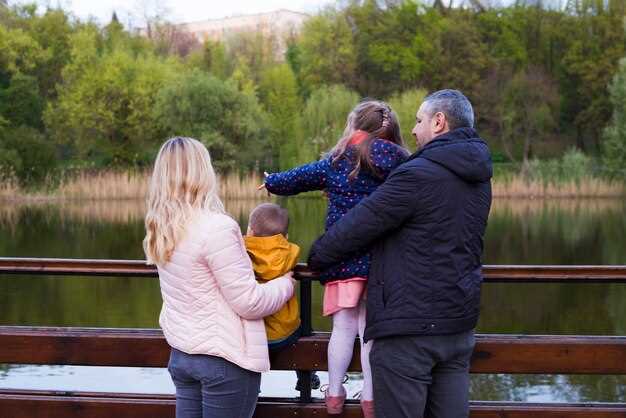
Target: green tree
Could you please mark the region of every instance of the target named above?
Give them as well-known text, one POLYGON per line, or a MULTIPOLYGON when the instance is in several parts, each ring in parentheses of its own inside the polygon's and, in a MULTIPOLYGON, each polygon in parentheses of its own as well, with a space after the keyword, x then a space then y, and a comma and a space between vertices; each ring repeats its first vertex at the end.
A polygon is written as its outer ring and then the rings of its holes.
POLYGON ((37 130, 33 128, 25 126, 19 126, 0 130, 0 174, 3 175, 15 176, 21 185, 28 187, 41 184, 54 169, 57 163, 56 152, 54 145, 37 130))
POLYGON ((288 63, 268 69, 263 76, 259 89, 260 99, 269 115, 272 129, 270 142, 272 147, 272 153, 275 157, 280 170, 284 170, 294 166, 300 161, 299 151, 302 139, 300 111, 302 106, 300 100, 296 78, 288 63))
POLYGON ((528 62, 528 51, 520 33, 519 25, 520 21, 513 9, 491 9, 483 13, 479 14, 476 18, 477 27, 484 43, 489 46, 489 52, 494 61, 499 65, 517 69, 525 67, 528 62))
POLYGON ((438 18, 431 12, 432 19, 423 19, 420 33, 421 51, 420 56, 427 64, 421 74, 421 84, 431 90, 437 90, 445 88, 454 88, 462 91, 471 101, 480 96, 480 87, 489 67, 489 59, 486 46, 483 42, 475 26, 469 11, 462 10, 448 16, 438 18))
POLYGON ((344 14, 336 10, 330 8, 307 20, 303 26, 300 41, 302 73, 304 82, 311 86, 319 86, 323 84, 349 84, 354 82, 357 66, 356 55, 352 37, 352 32, 344 14))
POLYGON ((0 84, 7 84, 10 77, 14 74, 20 72, 29 73, 35 70, 35 68, 47 59, 48 55, 30 35, 21 29, 10 29, 0 25, 0 84))
POLYGON ((230 71, 230 63, 228 60, 224 44, 218 41, 212 41, 209 40, 205 41, 204 50, 205 61, 207 62, 207 70, 220 79, 226 79, 230 71))
POLYGON ((238 89, 240 91, 247 95, 252 96, 256 96, 257 92, 257 84, 254 79, 252 72, 245 60, 241 59, 236 62, 232 75, 231 75, 230 79, 238 89))
POLYGON ((39 90, 38 80, 32 76, 17 73, 10 79, 9 86, 5 89, 0 88, 0 114, 14 126, 19 126, 21 125, 40 128, 42 127, 42 115, 44 106, 44 102, 39 90))
POLYGON ((157 92, 165 82, 174 76, 181 66, 176 61, 159 58, 149 51, 137 54, 121 41, 112 43, 108 48, 102 48, 104 38, 96 27, 86 27, 72 36, 71 62, 63 70, 63 82, 58 86, 59 98, 57 102, 49 104, 44 116, 47 129, 57 143, 66 143, 72 145, 77 157, 90 157, 100 164, 127 165, 147 162, 151 157, 151 150, 157 146, 160 138, 152 112, 157 92))
MULTIPOLYGON (((523 159, 523 147, 509 135, 516 133, 510 131, 510 108, 505 108, 503 103, 511 98, 505 98, 505 93, 510 91, 511 84, 525 74, 536 73, 538 67, 545 75, 544 82, 553 102, 555 97, 560 103, 552 117, 557 126, 540 133, 534 145, 549 143, 548 138, 553 142, 551 148, 555 149, 555 138, 559 138, 556 153, 574 145, 570 127, 572 123, 565 120, 564 116, 572 113, 573 109, 567 109, 568 103, 563 97, 571 78, 564 76, 563 59, 571 39, 568 33, 571 23, 562 11, 543 7, 539 4, 530 6, 521 4, 512 7, 490 10, 475 16, 477 23, 475 27, 481 34, 483 42, 487 45, 490 65, 486 76, 478 83, 479 91, 474 100, 479 128, 488 136, 496 140, 491 146, 496 154, 505 155, 508 160, 523 159)), ((541 155, 540 147, 533 147, 537 154, 541 155)), ((554 103, 547 107, 555 108, 554 103)))
POLYGON ((42 183, 54 169, 57 161, 55 145, 42 132, 42 114, 46 98, 53 95, 54 71, 63 60, 63 53, 59 51, 60 56, 55 56, 55 50, 51 47, 59 39, 56 35, 69 27, 62 11, 49 11, 41 16, 35 15, 35 6, 19 6, 7 11, 2 17, 4 24, 0 26, 0 168, 2 175, 17 178, 22 186, 30 187, 42 183))
POLYGON ((232 63, 229 61, 224 44, 219 41, 213 41, 207 39, 200 49, 192 51, 187 57, 186 61, 189 67, 199 69, 206 71, 223 80, 226 80, 232 73, 232 63))
POLYGON ((610 99, 613 106, 613 111, 610 123, 606 128, 604 132, 603 155, 603 160, 606 167, 614 176, 618 176, 622 178, 626 178, 626 58, 620 61, 619 70, 615 76, 610 86, 610 99))
POLYGON ((564 58, 564 75, 568 78, 570 86, 564 99, 570 111, 568 120, 572 123, 576 130, 577 141, 580 147, 589 151, 597 151, 600 147, 600 139, 603 127, 608 123, 611 113, 611 107, 607 87, 617 70, 619 59, 625 55, 625 40, 623 20, 626 10, 626 3, 621 1, 600 1, 576 0, 572 5, 567 34, 572 39, 564 58))
POLYGON ((234 63, 234 71, 238 68, 247 68, 249 78, 258 86, 264 72, 269 68, 277 65, 281 57, 279 53, 279 45, 277 35, 272 32, 266 33, 260 31, 234 33, 226 37, 224 41, 224 47, 226 54, 225 61, 229 63, 234 63))
POLYGON ((302 156, 307 160, 316 160, 325 152, 329 151, 336 143, 344 131, 349 112, 355 107, 359 100, 359 94, 340 85, 333 86, 325 86, 313 91, 306 103, 302 114, 304 143, 302 149, 306 151, 302 156))
POLYGON ((296 41, 292 41, 288 44, 285 56, 285 58, 295 76, 297 81, 299 94, 301 98, 305 98, 309 96, 310 92, 310 87, 304 79, 302 71, 302 51, 300 46, 296 41))
POLYGON ((154 118, 165 137, 177 135, 190 136, 202 141, 210 151, 214 164, 221 169, 247 171, 268 165, 269 147, 269 129, 266 115, 254 96, 240 92, 232 82, 224 82, 215 77, 198 70, 194 70, 173 79, 166 83, 157 95, 154 111, 154 118))
POLYGON ((357 56, 358 69, 355 73, 355 80, 351 84, 362 94, 366 96, 383 97, 396 91, 414 87, 419 83, 425 63, 421 52, 428 46, 418 34, 423 20, 431 21, 435 16, 422 16, 424 7, 414 2, 403 2, 392 7, 381 8, 376 1, 368 0, 361 4, 355 3, 346 9, 347 20, 351 22, 357 56))
POLYGON ((512 146, 521 148, 522 160, 522 174, 528 174, 529 163, 533 153, 533 146, 556 128, 559 101, 554 85, 542 69, 536 67, 532 67, 515 75, 503 93, 501 106, 503 110, 503 137, 513 142, 512 146))
POLYGON ((38 79, 41 93, 45 100, 56 99, 56 85, 62 81, 62 71, 64 67, 70 61, 70 40, 71 34, 75 31, 78 24, 73 24, 70 20, 69 14, 61 9, 48 9, 42 16, 33 16, 29 21, 28 32, 37 42, 42 49, 46 54, 46 61, 38 65, 34 74, 38 79))
POLYGON ((424 89, 412 89, 393 96, 388 99, 388 103, 396 113, 398 117, 401 129, 402 136, 406 146, 412 151, 416 151, 416 144, 415 139, 412 134, 412 130, 415 125, 416 115, 418 109, 427 93, 424 89))
POLYGON ((20 30, 36 42, 37 48, 31 48, 30 53, 39 54, 36 64, 32 70, 20 69, 38 78, 42 95, 47 100, 55 97, 55 85, 60 82, 62 69, 70 59, 69 37, 76 29, 82 25, 79 21, 72 21, 68 13, 61 9, 48 8, 43 14, 37 14, 37 7, 29 3, 29 5, 15 6, 7 11, 5 15, 5 27, 11 30, 20 30))

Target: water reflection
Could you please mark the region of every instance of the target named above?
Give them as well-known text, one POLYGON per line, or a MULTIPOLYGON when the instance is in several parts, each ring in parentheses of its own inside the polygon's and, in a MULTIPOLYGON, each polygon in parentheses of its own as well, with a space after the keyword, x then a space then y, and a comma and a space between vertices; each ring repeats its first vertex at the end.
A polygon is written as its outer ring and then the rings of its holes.
POLYGON ((497 333, 542 334, 626 335, 626 325, 626 284, 538 284, 516 283, 514 284, 487 284, 483 286, 483 295, 481 305, 482 310, 478 328, 480 332, 497 333))
POLYGON ((624 236, 626 229, 626 207, 622 199, 568 200, 519 200, 495 199, 490 217, 485 242, 485 264, 626 264, 626 240, 624 236))
POLYGON ((504 400, 526 402, 626 402, 626 377, 610 375, 606 376, 578 375, 512 375, 498 374, 496 375, 471 375, 471 399, 491 401, 500 401, 504 400))
MULTIPOLYGON (((622 200, 595 200, 495 200, 485 240, 485 264, 626 264, 626 208, 622 200)), ((142 259, 144 201, 84 202, 64 202, 21 205, 0 205, 0 256, 142 259)), ((0 275, 0 325, 92 326, 99 327, 156 327, 161 301, 157 280, 147 278, 115 278, 37 277, 0 275)), ((595 334, 626 335, 626 284, 486 284, 478 332, 491 333, 555 334, 595 334)), ((474 375, 472 379, 472 398, 488 400, 578 401, 626 401, 626 378, 614 376, 474 375)), ((321 198, 278 199, 289 211, 291 218, 289 239, 301 245, 303 261, 314 239, 322 232, 327 203, 321 198)), ((0 386, 27 384, 51 373, 74 377, 75 389, 85 390, 92 372, 80 370, 89 368, 60 368, 0 365, 0 386)), ((160 391, 162 386, 150 382, 157 376, 139 369, 122 369, 111 384, 127 381, 135 385, 139 382, 151 391, 160 391)), ((249 213, 261 200, 226 201, 227 210, 245 230, 249 213)), ((276 391, 292 397, 293 385, 277 374, 264 382, 264 394, 276 397, 276 391)), ((313 301, 313 325, 316 330, 330 330, 330 321, 320 315, 322 288, 314 284, 313 301)), ((351 384, 358 388, 359 375, 352 375, 351 384)))

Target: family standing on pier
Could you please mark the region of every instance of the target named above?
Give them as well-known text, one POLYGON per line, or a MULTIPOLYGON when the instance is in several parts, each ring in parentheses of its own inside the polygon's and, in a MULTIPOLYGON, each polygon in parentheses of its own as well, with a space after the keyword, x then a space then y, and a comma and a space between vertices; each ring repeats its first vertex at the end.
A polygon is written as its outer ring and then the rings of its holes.
MULTIPOLYGON (((428 95, 417 111, 413 132, 418 150, 411 156, 404 147, 397 116, 387 103, 373 99, 358 103, 348 116, 345 131, 335 146, 318 161, 280 173, 266 175, 264 186, 272 194, 289 195, 312 190, 323 190, 329 199, 325 233, 312 245, 308 261, 310 268, 320 272, 320 281, 324 285, 323 314, 332 316, 333 329, 328 349, 328 384, 324 394, 328 414, 341 414, 346 396, 343 380, 352 357, 355 337, 360 336, 363 379, 361 402, 363 417, 394 418, 464 418, 469 416, 469 368, 480 305, 481 261, 484 234, 491 202, 491 162, 488 147, 474 129, 473 107, 463 94, 455 90, 443 90, 428 95)), ((261 373, 270 369, 268 349, 278 350, 298 340, 300 323, 291 270, 298 259, 299 247, 287 240, 288 212, 275 204, 263 204, 251 212, 247 234, 243 238, 238 223, 227 215, 218 195, 218 186, 208 150, 195 139, 176 137, 165 142, 157 156, 150 185, 144 247, 148 261, 157 265, 163 300, 160 324, 172 350, 168 368, 176 388, 176 418, 252 418, 259 393, 261 373)))

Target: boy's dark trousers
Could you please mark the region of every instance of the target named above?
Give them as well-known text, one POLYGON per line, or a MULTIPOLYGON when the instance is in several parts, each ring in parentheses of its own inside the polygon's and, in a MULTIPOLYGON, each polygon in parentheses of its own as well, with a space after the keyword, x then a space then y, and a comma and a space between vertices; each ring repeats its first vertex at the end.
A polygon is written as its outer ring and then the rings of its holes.
POLYGON ((467 418, 469 414, 469 366, 475 342, 473 329, 459 334, 434 336, 423 335, 417 336, 397 336, 378 339, 374 341, 370 356, 370 361, 372 368, 376 418, 467 418))
MULTIPOLYGON (((287 338, 277 343, 269 343, 268 348, 270 353, 280 352, 287 347, 297 342, 301 335, 301 329, 300 327, 287 338)), ((318 389, 320 386, 320 382, 319 378, 315 372, 313 371, 310 376, 312 389, 318 389)), ((300 391, 302 387, 303 375, 301 371, 296 370, 297 380, 295 390, 300 391)))

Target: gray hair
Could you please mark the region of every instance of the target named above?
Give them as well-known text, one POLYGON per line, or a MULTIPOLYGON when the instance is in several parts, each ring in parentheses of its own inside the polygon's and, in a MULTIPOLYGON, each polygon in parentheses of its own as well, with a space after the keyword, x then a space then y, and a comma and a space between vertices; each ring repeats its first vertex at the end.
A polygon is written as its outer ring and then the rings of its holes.
POLYGON ((425 111, 431 116, 439 112, 445 115, 449 125, 450 130, 465 127, 473 128, 474 124, 474 114, 472 106, 467 97, 457 90, 445 89, 433 93, 429 95, 424 99, 425 111))

